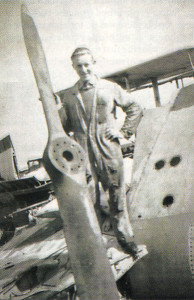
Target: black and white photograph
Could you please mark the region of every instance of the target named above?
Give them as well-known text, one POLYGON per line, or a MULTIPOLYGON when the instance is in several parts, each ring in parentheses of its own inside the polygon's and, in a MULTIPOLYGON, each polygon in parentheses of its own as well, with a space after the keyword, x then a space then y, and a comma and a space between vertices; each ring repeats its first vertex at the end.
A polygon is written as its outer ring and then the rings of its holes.
POLYGON ((194 299, 194 153, 193 141, 194 113, 194 0, 6 0, 0 0, 0 169, 0 300, 179 300, 194 299))

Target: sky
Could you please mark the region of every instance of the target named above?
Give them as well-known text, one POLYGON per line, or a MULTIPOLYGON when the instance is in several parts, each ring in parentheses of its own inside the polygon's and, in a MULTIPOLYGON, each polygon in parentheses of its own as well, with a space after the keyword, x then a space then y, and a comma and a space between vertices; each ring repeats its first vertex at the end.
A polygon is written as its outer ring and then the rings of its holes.
MULTIPOLYGON (((97 62, 97 72, 100 76, 114 72, 180 49, 194 46, 194 0, 102 0, 22 0, 0 0, 0 71, 1 78, 0 87, 0 138, 10 132, 17 157, 20 170, 25 166, 28 159, 41 157, 47 141, 47 128, 41 102, 38 100, 39 95, 24 44, 20 16, 20 7, 22 3, 26 5, 35 22, 40 35, 45 52, 54 92, 73 85, 78 78, 71 65, 70 57, 74 49, 79 46, 87 46, 92 50, 97 62)), ((131 94, 135 100, 141 104, 143 108, 154 107, 153 92, 151 88, 143 91, 131 94)), ((169 84, 160 87, 161 99, 163 105, 167 104, 170 100, 176 89, 174 84, 169 84)))

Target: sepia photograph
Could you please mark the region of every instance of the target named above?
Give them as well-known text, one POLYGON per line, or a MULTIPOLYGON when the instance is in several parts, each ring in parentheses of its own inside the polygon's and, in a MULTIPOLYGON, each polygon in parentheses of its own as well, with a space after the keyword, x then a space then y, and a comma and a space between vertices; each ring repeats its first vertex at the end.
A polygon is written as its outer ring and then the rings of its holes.
POLYGON ((194 299, 194 161, 193 157, 194 97, 194 1, 188 0, 0 0, 0 72, 1 76, 0 87, 0 300, 177 300, 194 299))

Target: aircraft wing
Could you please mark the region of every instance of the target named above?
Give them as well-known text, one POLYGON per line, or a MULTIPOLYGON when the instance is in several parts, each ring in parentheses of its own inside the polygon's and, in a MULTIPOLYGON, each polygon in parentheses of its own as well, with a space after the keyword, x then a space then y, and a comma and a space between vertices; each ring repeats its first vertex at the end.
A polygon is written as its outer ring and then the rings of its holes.
POLYGON ((187 77, 191 77, 194 76, 194 48, 186 48, 160 57, 137 65, 126 69, 125 70, 116 72, 106 76, 104 78, 115 82, 122 86, 123 88, 127 88, 131 90, 135 90, 144 88, 148 87, 152 87, 152 83, 154 79, 157 80, 158 84, 163 84, 170 81, 187 77))

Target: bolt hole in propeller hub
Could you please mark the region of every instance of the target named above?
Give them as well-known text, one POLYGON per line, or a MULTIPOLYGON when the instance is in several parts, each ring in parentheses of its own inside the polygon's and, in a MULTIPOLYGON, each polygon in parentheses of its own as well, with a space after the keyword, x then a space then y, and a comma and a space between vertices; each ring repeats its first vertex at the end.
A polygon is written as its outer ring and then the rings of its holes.
POLYGON ((63 157, 68 161, 72 161, 73 160, 73 156, 72 152, 68 151, 64 151, 63 153, 63 157))
POLYGON ((49 152, 50 156, 50 158, 57 169, 62 172, 66 172, 75 174, 79 172, 80 170, 84 170, 85 166, 85 162, 84 155, 82 148, 76 143, 70 139, 69 138, 67 142, 67 139, 63 137, 59 138, 57 138, 52 142, 52 146, 49 152))

